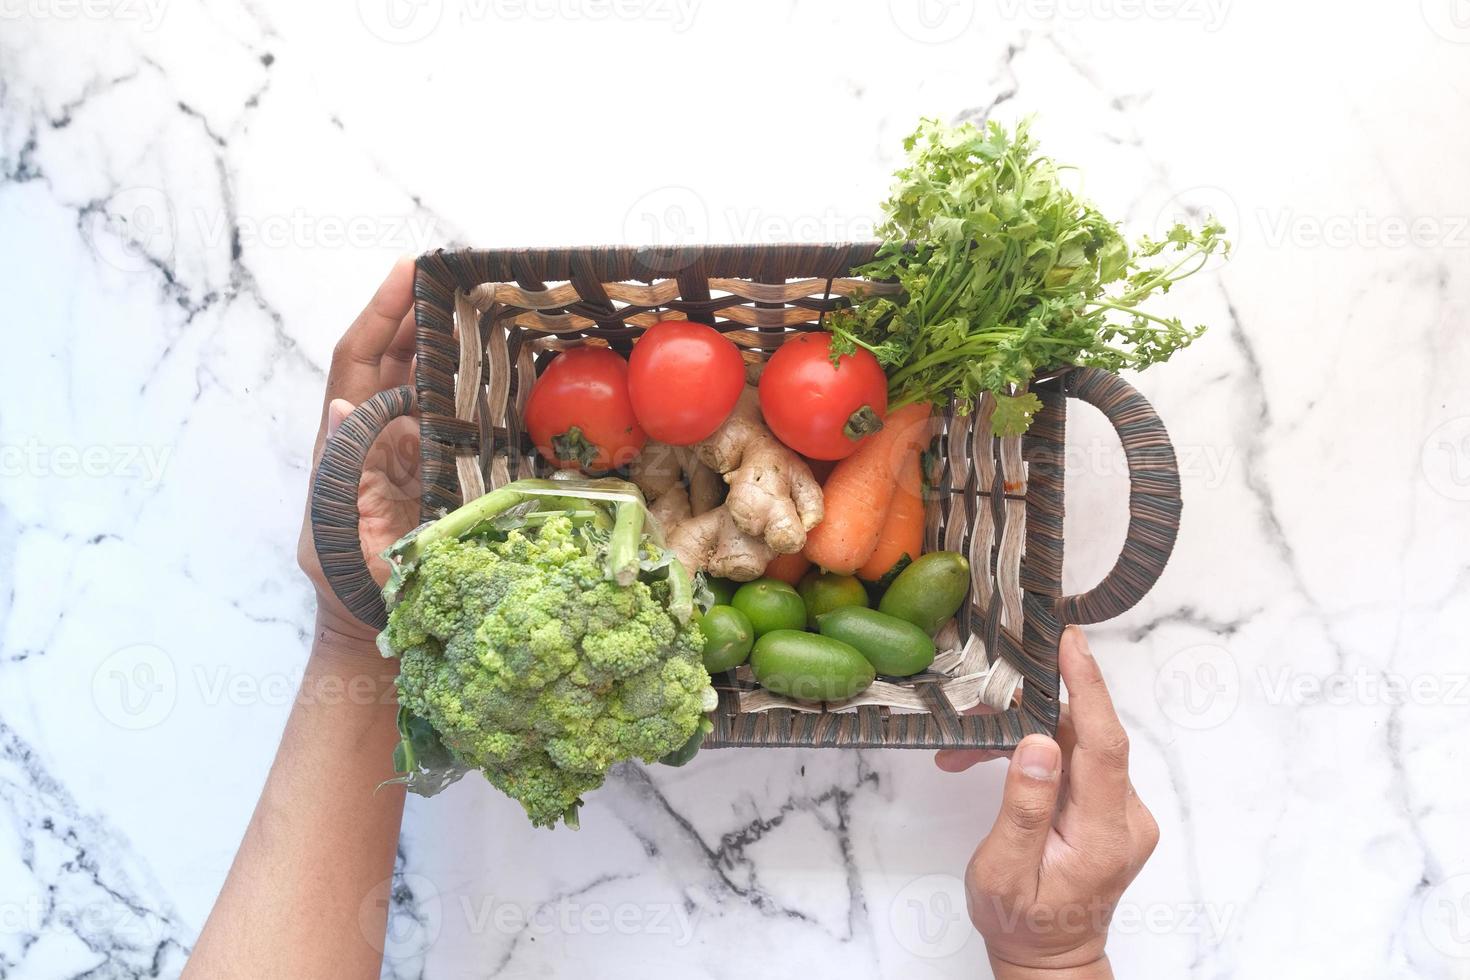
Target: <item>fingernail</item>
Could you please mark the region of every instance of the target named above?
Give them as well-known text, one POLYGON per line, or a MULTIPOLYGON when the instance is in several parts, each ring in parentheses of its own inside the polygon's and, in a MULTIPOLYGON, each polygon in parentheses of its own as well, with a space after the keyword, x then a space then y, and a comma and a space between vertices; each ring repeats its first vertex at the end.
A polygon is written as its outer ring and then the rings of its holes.
POLYGON ((328 408, 326 434, 329 439, 334 436, 347 416, 352 411, 351 404, 342 399, 334 399, 328 408))
POLYGON ((1084 632, 1080 626, 1073 625, 1067 627, 1066 631, 1071 637, 1074 646, 1078 651, 1087 656, 1092 657, 1090 649, 1084 632))
POLYGON ((1024 741, 1017 749, 1015 756, 1015 763, 1027 777, 1040 780, 1049 780, 1055 777, 1059 768, 1060 752, 1058 745, 1049 738, 1024 741))

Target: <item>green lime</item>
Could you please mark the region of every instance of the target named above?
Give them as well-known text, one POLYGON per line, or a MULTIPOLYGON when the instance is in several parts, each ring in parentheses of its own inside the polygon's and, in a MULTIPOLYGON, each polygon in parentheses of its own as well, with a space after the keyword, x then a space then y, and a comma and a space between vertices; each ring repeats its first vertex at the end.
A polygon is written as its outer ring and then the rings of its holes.
POLYGON ((805 701, 837 701, 849 699, 868 687, 875 680, 875 668, 858 650, 846 643, 829 637, 793 630, 775 630, 759 638, 750 657, 751 669, 758 683, 772 692, 805 701))
POLYGON ((845 607, 822 615, 817 618, 821 635, 847 643, 856 649, 873 665, 877 672, 886 675, 905 677, 922 672, 932 664, 936 654, 935 644, 926 632, 911 622, 867 608, 845 607))
POLYGON ((706 578, 706 585, 713 595, 715 605, 729 605, 739 584, 728 579, 710 576, 706 578))
POLYGON ((729 670, 745 662, 753 646, 755 634, 750 618, 740 610, 727 605, 716 605, 703 615, 698 624, 705 638, 703 660, 707 671, 712 674, 729 670))
POLYGON ((800 596, 792 586, 775 579, 763 578, 742 585, 736 592, 731 603, 734 608, 745 614, 753 625, 756 636, 778 629, 802 630, 805 626, 807 619, 805 606, 800 596))
POLYGON ((855 576, 819 571, 814 569, 804 576, 798 586, 798 591, 805 604, 807 612, 807 627, 817 629, 816 619, 821 615, 839 608, 851 606, 867 607, 868 603, 867 590, 855 576))
POLYGON ((914 624, 932 636, 958 611, 970 586, 970 566, 964 556, 953 552, 932 552, 909 564, 892 582, 878 604, 879 611, 914 624))

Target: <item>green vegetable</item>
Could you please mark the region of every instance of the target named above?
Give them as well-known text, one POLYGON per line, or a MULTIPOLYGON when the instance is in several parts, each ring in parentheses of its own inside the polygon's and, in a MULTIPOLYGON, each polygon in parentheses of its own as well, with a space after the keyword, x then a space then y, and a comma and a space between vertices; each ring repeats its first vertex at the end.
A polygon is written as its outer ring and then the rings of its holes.
POLYGON ((928 553, 909 565, 898 575, 879 601, 878 610, 913 624, 931 636, 958 611, 970 586, 970 566, 964 556, 954 552, 941 551, 928 553))
POLYGON ((713 722, 706 716, 700 719, 699 724, 695 732, 685 744, 660 758, 658 762, 673 767, 680 767, 686 764, 696 756, 707 735, 713 730, 713 722))
POLYGON ((849 699, 865 689, 875 680, 875 671, 871 663, 854 647, 836 639, 792 629, 771 631, 757 639, 750 661, 756 680, 769 691, 805 701, 836 701, 849 699))
POLYGON ((912 563, 912 557, 905 553, 893 566, 876 581, 864 583, 868 593, 870 606, 876 606, 898 575, 912 563))
POLYGON ((583 794, 601 785, 611 764, 635 757, 651 762, 696 746, 716 697, 701 660, 703 636, 691 621, 693 586, 687 570, 644 529, 645 507, 637 489, 621 480, 517 480, 408 535, 386 553, 395 568, 385 592, 391 617, 378 641, 385 654, 400 658, 398 780, 419 793, 435 793, 473 767, 524 807, 534 826, 574 825, 583 794))
POLYGON ((707 671, 712 674, 730 670, 745 662, 753 646, 755 634, 751 621, 743 612, 728 605, 714 605, 698 622, 704 637, 703 662, 707 671))
POLYGON ((801 597, 791 585, 775 579, 761 578, 744 584, 735 593, 731 605, 746 615, 752 623, 757 637, 777 629, 802 629, 806 623, 806 609, 801 597))
POLYGON ((1130 247, 1119 227, 1063 183, 1059 166, 1038 153, 1025 121, 1011 133, 994 121, 983 130, 969 123, 951 127, 926 118, 905 141, 910 163, 899 171, 878 233, 884 240, 873 261, 856 271, 872 279, 897 281, 897 297, 871 295, 829 318, 833 356, 862 347, 874 353, 890 375, 889 412, 911 402, 957 400, 960 411, 968 411, 985 391, 996 397, 992 426, 998 436, 1024 432, 1041 402, 1024 388, 1038 371, 1068 364, 1140 369, 1165 360, 1204 331, 1143 310, 1141 304, 1199 270, 1215 250, 1229 251, 1224 228, 1211 218, 1198 233, 1178 224, 1159 240, 1143 237, 1130 247))
POLYGON ((705 584, 712 595, 715 605, 730 605, 734 595, 740 584, 729 579, 716 577, 705 577, 705 584))
POLYGON ((880 674, 905 677, 922 672, 932 664, 936 654, 935 644, 924 630, 905 620, 871 609, 849 606, 818 616, 818 627, 822 635, 847 643, 859 651, 880 674))
POLYGON ((807 614, 806 627, 814 630, 819 616, 832 610, 847 606, 866 606, 868 601, 866 589, 855 576, 823 572, 814 568, 804 576, 798 586, 798 592, 805 605, 807 614))

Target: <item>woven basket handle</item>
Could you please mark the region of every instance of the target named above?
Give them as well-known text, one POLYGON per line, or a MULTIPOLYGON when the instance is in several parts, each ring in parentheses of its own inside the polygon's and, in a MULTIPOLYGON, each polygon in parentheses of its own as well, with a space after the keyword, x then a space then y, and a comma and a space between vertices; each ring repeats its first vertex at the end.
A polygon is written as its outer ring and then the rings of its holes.
POLYGON ((1159 579, 1172 552, 1176 539, 1182 506, 1177 458, 1165 427, 1148 401, 1132 386, 1114 373, 1087 367, 1071 373, 1067 393, 1098 408, 1115 427, 1126 456, 1130 482, 1129 523, 1124 545, 1115 565, 1101 583, 1084 594, 1059 598, 1056 608, 1061 623, 1095 624, 1119 615, 1136 605, 1159 579))
POLYGON ((379 631, 386 626, 387 615, 381 592, 366 566, 359 531, 358 491, 366 454, 382 430, 394 419, 411 413, 414 395, 406 385, 377 393, 356 408, 325 443, 322 457, 312 484, 310 506, 313 540, 323 572, 333 591, 355 617, 379 631))

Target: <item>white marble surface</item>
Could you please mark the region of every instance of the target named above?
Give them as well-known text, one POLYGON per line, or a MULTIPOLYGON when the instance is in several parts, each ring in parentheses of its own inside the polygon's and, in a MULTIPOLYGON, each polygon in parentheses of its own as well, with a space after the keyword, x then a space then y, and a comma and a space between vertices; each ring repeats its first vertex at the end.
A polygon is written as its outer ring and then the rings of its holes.
MULTIPOLYGON (((1470 611, 1470 227, 1470 22, 1462 1, 922 0, 921 5, 759 0, 377 0, 327 5, 257 0, 6 0, 0 3, 0 623, 0 978, 176 974, 221 883, 273 751, 302 658, 312 604, 293 555, 323 371, 333 341, 397 253, 437 245, 648 241, 678 231, 713 240, 862 237, 916 116, 1037 112, 1047 148, 1087 169, 1089 192, 1144 231, 1181 207, 1218 209, 1236 235, 1236 260, 1170 300, 1214 329, 1196 348, 1138 381, 1168 420, 1186 467, 1186 515, 1173 564, 1144 605, 1091 634, 1134 738, 1137 786, 1163 824, 1163 844, 1127 896, 1110 950, 1123 977, 1470 978, 1469 692, 1463 626, 1470 611)), ((957 873, 994 814, 1000 770, 943 776, 922 753, 729 751, 707 753, 683 771, 626 772, 588 802, 580 834, 531 832, 516 809, 474 779, 408 809, 387 972, 397 976, 983 977, 983 949, 959 915, 957 873)), ((1122 539, 1124 478, 1102 423, 1079 410, 1069 500, 1069 586, 1096 581, 1122 539)))

